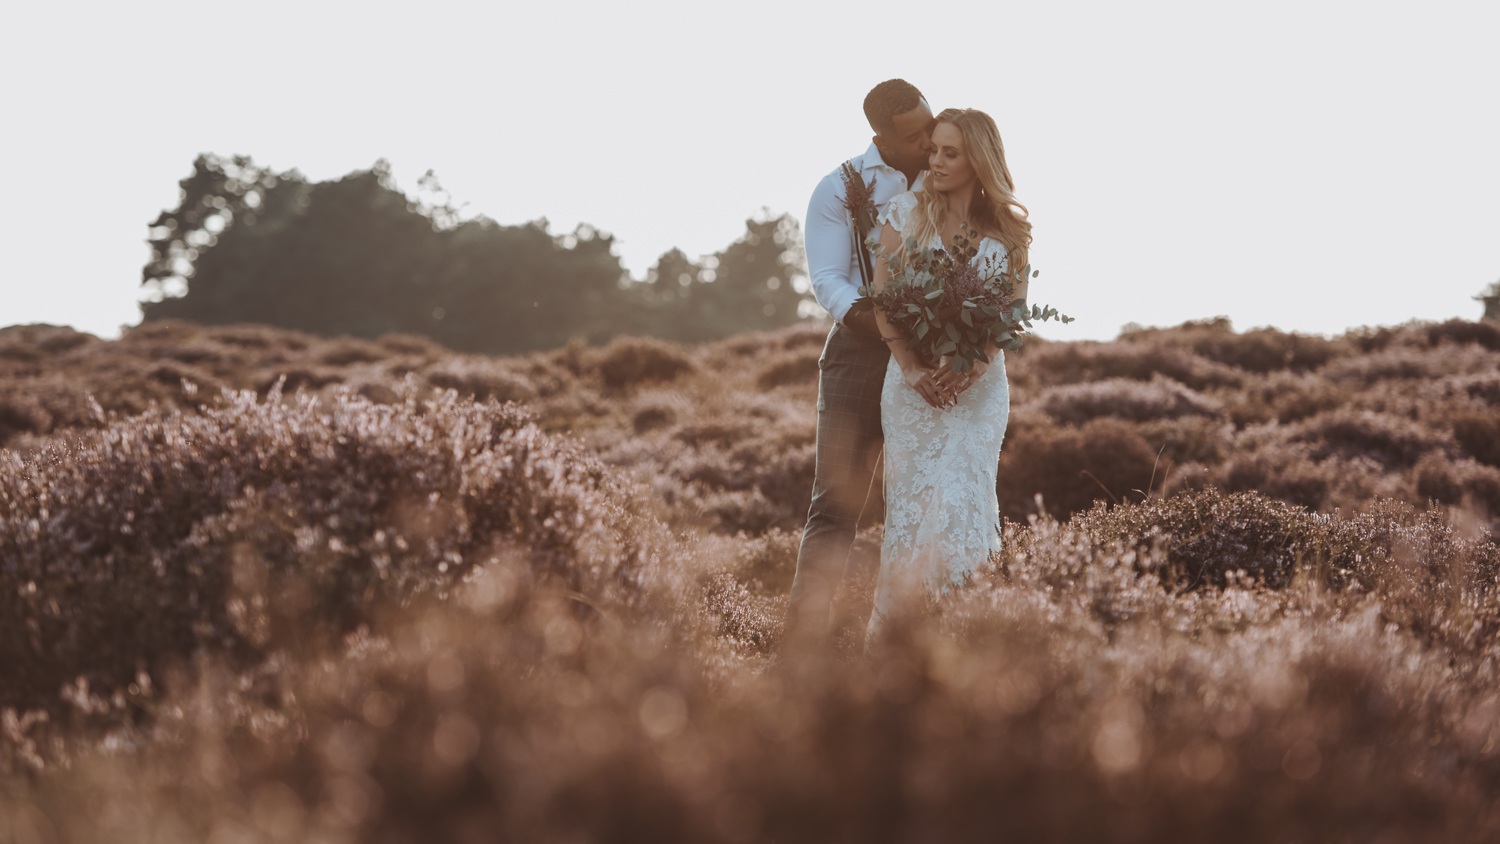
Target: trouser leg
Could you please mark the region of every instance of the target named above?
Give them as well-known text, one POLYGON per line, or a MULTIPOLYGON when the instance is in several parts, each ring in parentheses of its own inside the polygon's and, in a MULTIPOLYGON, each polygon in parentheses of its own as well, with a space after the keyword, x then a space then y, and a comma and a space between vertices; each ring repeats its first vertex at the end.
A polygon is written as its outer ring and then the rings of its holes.
POLYGON ((868 520, 881 516, 882 491, 870 488, 881 447, 880 394, 889 354, 882 343, 855 335, 838 325, 830 334, 820 365, 815 477, 811 505, 800 549, 791 593, 788 622, 789 634, 801 638, 820 638, 828 632, 833 597, 844 575, 846 563, 862 511, 868 520))

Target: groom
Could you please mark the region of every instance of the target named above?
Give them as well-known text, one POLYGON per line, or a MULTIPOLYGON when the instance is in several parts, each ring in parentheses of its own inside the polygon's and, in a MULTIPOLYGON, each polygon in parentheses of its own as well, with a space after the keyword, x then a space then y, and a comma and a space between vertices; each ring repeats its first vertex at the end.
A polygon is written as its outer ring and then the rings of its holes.
MULTIPOLYGON (((855 220, 846 206, 844 165, 822 179, 813 192, 806 219, 805 244, 814 296, 837 321, 828 337, 820 362, 815 475, 810 509, 800 548, 787 621, 788 639, 801 642, 820 642, 828 635, 833 595, 842 579, 860 515, 868 500, 876 515, 883 502, 881 492, 870 487, 883 442, 879 402, 889 356, 870 307, 854 305, 870 265, 861 256, 855 220)), ((864 99, 864 112, 875 134, 870 148, 847 162, 868 187, 877 213, 896 195, 919 186, 931 147, 932 110, 918 89, 899 78, 877 84, 864 99)))

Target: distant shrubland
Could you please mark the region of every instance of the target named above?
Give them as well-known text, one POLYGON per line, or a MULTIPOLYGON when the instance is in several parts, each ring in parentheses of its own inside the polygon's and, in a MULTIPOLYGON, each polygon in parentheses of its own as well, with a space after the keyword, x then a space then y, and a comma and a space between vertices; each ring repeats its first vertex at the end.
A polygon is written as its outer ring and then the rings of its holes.
MULTIPOLYGON (((1064 518, 1101 500, 1118 502, 1212 486, 1228 492, 1255 491, 1318 511, 1366 509, 1377 498, 1460 506, 1488 527, 1500 504, 1500 327, 1458 321, 1377 329, 1330 339, 1262 329, 1238 334, 1222 320, 1127 332, 1114 342, 1033 342, 1006 360, 1015 403, 998 478, 1002 510, 1015 521, 1035 511, 1038 492, 1051 515, 1064 518)), ((303 392, 327 398, 345 390, 383 404, 450 389, 458 399, 522 403, 544 431, 567 433, 612 467, 652 486, 674 522, 723 531, 797 530, 806 511, 812 474, 817 360, 827 328, 814 324, 694 346, 634 337, 507 358, 457 354, 415 335, 331 339, 257 326, 205 327, 166 321, 145 323, 110 343, 61 327, 21 326, 0 330, 0 443, 24 451, 51 433, 99 427, 108 416, 212 408, 224 390, 303 392)))
POLYGON ((858 650, 880 523, 865 526, 838 606, 836 644, 825 653, 779 653, 780 627, 812 478, 817 360, 825 329, 810 324, 693 347, 633 337, 506 358, 459 354, 414 335, 330 339, 259 326, 150 321, 113 342, 45 325, 0 330, 0 841, 730 841, 1486 841, 1500 835, 1500 552, 1492 540, 1500 496, 1500 331, 1485 323, 1417 324, 1318 338, 1209 322, 1128 331, 1110 343, 1033 342, 1007 360, 1015 404, 998 474, 1005 546, 964 589, 903 614, 867 655, 858 650))

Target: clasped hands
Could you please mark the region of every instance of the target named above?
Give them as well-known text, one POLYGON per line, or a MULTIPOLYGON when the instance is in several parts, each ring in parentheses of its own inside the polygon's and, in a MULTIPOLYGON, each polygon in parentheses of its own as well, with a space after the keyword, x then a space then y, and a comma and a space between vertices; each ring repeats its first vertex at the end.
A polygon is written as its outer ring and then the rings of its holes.
POLYGON ((975 360, 967 371, 961 373, 952 368, 951 360, 945 358, 940 365, 935 367, 923 361, 912 360, 902 364, 903 375, 908 385, 918 392, 932 407, 943 409, 955 406, 960 395, 980 379, 987 370, 988 364, 982 361, 975 360))

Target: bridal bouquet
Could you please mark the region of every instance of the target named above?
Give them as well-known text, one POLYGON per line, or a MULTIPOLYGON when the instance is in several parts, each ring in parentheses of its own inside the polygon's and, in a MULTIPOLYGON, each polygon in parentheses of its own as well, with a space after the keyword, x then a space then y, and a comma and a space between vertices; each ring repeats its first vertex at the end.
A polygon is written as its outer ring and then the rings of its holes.
MULTIPOLYGON (((886 314, 888 319, 911 338, 907 346, 933 364, 948 356, 955 372, 966 373, 976 360, 990 361, 984 350, 991 340, 1001 349, 1013 351, 1021 347, 1032 322, 1056 318, 1065 323, 1073 321, 1050 306, 1026 306, 1015 301, 1015 281, 999 271, 994 259, 976 260, 979 234, 964 224, 962 233, 954 237, 952 248, 922 248, 910 237, 905 244, 905 255, 887 255, 891 278, 884 292, 877 294, 867 285, 859 291, 886 314)), ((1039 276, 1028 264, 1020 278, 1039 276)))

